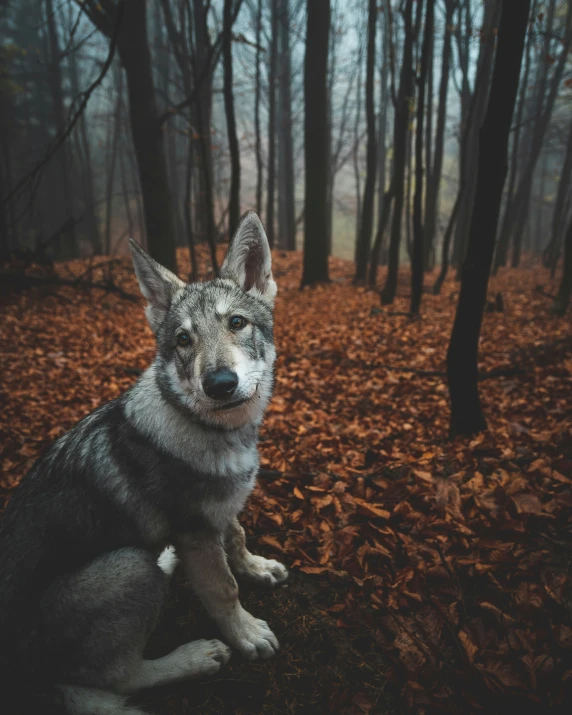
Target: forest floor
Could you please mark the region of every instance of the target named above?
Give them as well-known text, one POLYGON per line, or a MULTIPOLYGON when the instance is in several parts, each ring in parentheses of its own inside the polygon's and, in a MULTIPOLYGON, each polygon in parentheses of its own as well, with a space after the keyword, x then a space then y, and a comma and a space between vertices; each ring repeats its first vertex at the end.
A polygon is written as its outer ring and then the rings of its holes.
MULTIPOLYGON (((572 335, 570 316, 553 318, 546 294, 555 290, 541 267, 503 271, 491 283, 491 295, 502 289, 505 311, 485 315, 481 344, 481 392, 490 430, 473 438, 448 438, 449 406, 443 370, 459 285, 450 277, 438 298, 425 293, 420 320, 408 319, 408 273, 403 271, 395 304, 382 309, 377 294, 351 285, 353 266, 346 261, 331 259, 332 284, 298 291, 302 256, 275 252, 275 273, 279 286, 276 314, 276 390, 261 433, 262 475, 243 517, 252 551, 283 560, 291 570, 291 580, 276 591, 245 590, 245 607, 269 622, 281 641, 283 651, 273 660, 248 664, 237 656, 213 679, 159 690, 140 700, 149 711, 172 715, 320 713, 496 712, 509 706, 532 712, 572 705, 572 335)), ((0 296, 0 456, 2 463, 0 497, 4 499, 48 443, 63 434, 83 415, 127 389, 153 357, 153 341, 141 308, 117 294, 45 286, 0 296)), ((203 617, 188 587, 178 582, 149 652, 155 656, 194 637, 216 637, 215 627, 203 617)), ((128 258, 112 266, 116 280, 128 293, 138 293, 128 258)), ((85 273, 90 264, 78 261, 66 266, 67 275, 85 273)))

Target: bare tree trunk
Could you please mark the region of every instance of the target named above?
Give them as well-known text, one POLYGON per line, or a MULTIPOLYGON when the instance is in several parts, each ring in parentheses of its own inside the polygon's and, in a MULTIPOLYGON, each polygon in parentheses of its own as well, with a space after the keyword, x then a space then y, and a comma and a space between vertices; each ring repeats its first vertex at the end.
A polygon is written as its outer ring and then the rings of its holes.
POLYGON ((111 228, 113 205, 113 192, 115 177, 116 160, 118 153, 119 142, 121 126, 122 82, 122 68, 117 63, 115 74, 115 90, 116 100, 114 113, 109 155, 109 163, 107 167, 106 206, 105 233, 105 251, 106 255, 110 255, 112 251, 111 228))
POLYGON ((572 176, 572 123, 571 121, 566 147, 564 161, 562 166, 554 208, 552 223, 552 233, 550 241, 543 252, 543 260, 545 267, 550 268, 555 264, 558 258, 566 216, 565 208, 570 189, 570 180, 572 176))
POLYGON ((472 214, 467 253, 463 267, 459 300, 447 357, 447 372, 451 405, 451 434, 471 434, 487 428, 478 391, 478 343, 485 305, 503 189, 507 173, 509 135, 516 99, 531 0, 503 0, 497 46, 488 105, 479 137, 479 158, 477 172, 477 184, 472 214))
MULTIPOLYGON (((94 256, 101 254, 102 249, 98 218, 96 206, 97 202, 96 195, 96 185, 93 166, 91 144, 88 137, 85 113, 81 114, 77 125, 78 141, 78 152, 82 165, 83 200, 85 223, 94 256)), ((69 70, 70 85, 74 97, 79 96, 80 92, 79 72, 76 52, 70 52, 67 58, 69 70)), ((69 7, 68 24, 70 33, 73 26, 72 11, 72 4, 70 3, 69 7)))
POLYGON ((427 235, 425 226, 430 197, 429 192, 429 184, 432 173, 433 161, 433 143, 434 81, 434 39, 433 34, 429 39, 427 78, 427 106, 426 113, 425 168, 424 213, 423 230, 424 244, 423 248, 424 264, 424 270, 428 270, 434 264, 431 246, 427 245, 427 235))
POLYGON ((188 151, 186 166, 185 197, 184 200, 184 213, 187 237, 187 242, 189 247, 191 270, 189 279, 192 283, 198 279, 198 271, 195 246, 195 239, 193 231, 191 210, 192 188, 193 152, 193 143, 192 136, 189 136, 188 151))
MULTIPOLYGON (((505 207, 494 258, 493 275, 495 275, 500 267, 506 265, 510 237, 509 226, 509 219, 511 215, 516 182, 519 156, 521 148, 521 133, 528 88, 528 83, 531 60, 531 55, 533 32, 529 30, 525 58, 524 72, 520 96, 517 107, 516 122, 512 147, 512 154, 510 165, 509 181, 505 207)), ((536 0, 534 0, 532 12, 534 17, 536 5, 536 0)))
POLYGON ((121 177, 121 182, 124 204, 127 221, 128 236, 133 236, 134 224, 133 215, 130 203, 130 198, 127 179, 127 175, 125 163, 125 151, 119 150, 120 167, 121 177))
POLYGON ((218 276, 218 265, 216 255, 216 229, 214 215, 213 180, 213 167, 211 137, 212 92, 212 70, 210 66, 212 51, 207 20, 207 14, 211 0, 193 0, 194 42, 193 80, 197 90, 194 103, 194 120, 197 131, 197 144, 193 154, 197 168, 197 199, 195 203, 195 231, 208 241, 214 274, 218 276))
POLYGON ((356 106, 354 126, 353 160, 353 164, 356 198, 355 243, 354 250, 354 261, 357 266, 358 257, 359 237, 361 222, 361 211, 362 207, 361 192, 361 176, 359 162, 360 134, 361 110, 362 104, 361 100, 362 58, 362 44, 358 54, 358 70, 356 90, 356 106))
POLYGON ((564 316, 568 307, 572 290, 572 219, 570 219, 566 233, 564 245, 564 252, 563 273, 559 289, 554 301, 552 309, 553 313, 560 316, 564 316))
POLYGON ((268 100, 269 104, 268 123, 268 164, 266 226, 267 235, 270 246, 274 246, 275 238, 275 229, 274 222, 276 161, 275 157, 276 137, 276 86, 278 51, 278 0, 271 0, 271 39, 268 81, 268 100))
MULTIPOLYGON (((569 3, 565 23, 565 36, 563 40, 560 57, 557 62, 543 110, 539 111, 535 124, 528 158, 517 189, 513 206, 514 207, 508 229, 513 234, 513 252, 511 264, 513 268, 519 266, 524 230, 530 202, 535 168, 540 154, 545 133, 549 125, 558 92, 560 88, 562 76, 572 41, 572 3, 569 3)), ((540 102, 544 100, 544 88, 547 81, 541 81, 538 97, 540 102)), ((548 71, 548 66, 543 76, 543 80, 548 71)), ((548 57, 544 61, 549 64, 548 57)))
POLYGON ((278 159, 279 173, 279 219, 278 223, 279 245, 287 250, 296 250, 296 231, 294 197, 294 170, 292 128, 291 81, 290 28, 290 15, 289 0, 279 0, 279 73, 278 100, 279 110, 278 137, 279 155, 278 159))
POLYGON ((256 56, 254 112, 255 122, 255 147, 257 174, 256 191, 256 212, 260 217, 262 214, 262 201, 263 169, 261 139, 260 105, 261 99, 261 46, 262 24, 262 0, 258 0, 257 4, 256 19, 255 23, 256 29, 256 56))
MULTIPOLYGON (((66 122, 64 105, 63 82, 61 68, 61 53, 56 26, 54 5, 53 0, 45 0, 46 14, 50 51, 48 76, 53 105, 56 132, 60 134, 65 130, 66 122)), ((74 217, 74 207, 72 183, 70 165, 69 145, 65 142, 59 149, 59 156, 62 187, 62 197, 65 214, 64 221, 74 217)), ((75 241, 74 221, 66 232, 63 247, 62 258, 73 258, 78 253, 75 241)))
POLYGON ((474 105, 475 119, 473 123, 472 135, 466 146, 467 155, 464 164, 464 178, 466 185, 458 216, 454 250, 454 264, 458 269, 458 277, 460 277, 460 272, 467 246, 470 222, 476 187, 476 168, 478 161, 478 136, 486 108, 489 95, 491 68, 494 56, 496 36, 495 30, 498 26, 499 15, 501 8, 500 0, 492 0, 484 5, 484 12, 483 25, 484 38, 481 42, 474 92, 476 96, 474 105))
POLYGON ((406 181, 405 204, 405 226, 406 248, 410 263, 412 258, 412 197, 413 175, 413 156, 414 152, 413 147, 413 132, 409 130, 407 140, 407 155, 406 159, 407 171, 406 181))
MULTIPOLYGON (((124 12, 118 39, 118 48, 123 66, 126 72, 129 100, 129 111, 131 131, 143 197, 148 249, 154 259, 176 272, 175 233, 170 196, 163 134, 157 120, 157 112, 152 72, 152 66, 147 35, 146 14, 146 3, 135 0, 123 0, 124 12)), ((110 17, 106 17, 101 7, 96 3, 89 2, 90 17, 102 31, 111 37, 115 24, 115 13, 110 17)))
POLYGON ((405 34, 399 92, 394 115, 394 140, 393 175, 392 179, 394 202, 388 260, 388 271, 386 281, 380 297, 383 305, 393 302, 396 293, 399 264, 399 251, 402 221, 404 192, 404 180, 406 157, 406 151, 409 117, 409 104, 413 91, 413 39, 412 12, 413 0, 407 0, 404 11, 405 26, 404 30, 405 34))
POLYGON ((432 42, 434 19, 434 4, 429 0, 427 4, 423 42, 421 54, 421 63, 419 81, 417 112, 416 145, 415 149, 416 159, 416 169, 413 223, 414 231, 411 280, 411 302, 410 313, 415 316, 419 314, 423 291, 424 257, 424 232, 422 212, 423 185, 424 181, 423 158, 424 121, 425 107, 425 90, 427 82, 428 73, 431 67, 430 55, 432 48, 432 42))
POLYGON ((137 223, 140 239, 145 246, 147 245, 145 225, 142 197, 135 158, 130 146, 125 148, 125 149, 130 168, 131 176, 131 181, 133 188, 136 203, 137 223))
POLYGON ((328 47, 330 24, 330 0, 307 0, 307 41, 304 68, 305 128, 305 167, 304 258, 302 286, 329 280, 328 267, 327 201, 327 181, 329 156, 327 137, 327 81, 328 47))
POLYGON ((233 236, 238 224, 240 217, 240 156, 236 126, 236 122, 234 106, 232 61, 232 29, 234 18, 232 8, 233 0, 224 0, 223 23, 223 37, 224 79, 224 99, 231 164, 231 174, 229 204, 229 238, 233 236))
POLYGON ((446 13, 444 21, 443 53, 442 58, 435 143, 434 163, 430 173, 430 166, 427 167, 426 204, 425 223, 424 227, 425 235, 425 268, 432 268, 435 262, 435 239, 437 219, 437 212, 444 154, 446 121, 447 117, 447 103, 451 55, 451 29, 453 25, 453 17, 457 4, 457 0, 446 0, 446 13))
POLYGON ((374 87, 376 30, 377 22, 377 9, 376 0, 369 0, 368 19, 368 37, 366 75, 366 107, 367 129, 367 165, 365 186, 356 257, 356 273, 354 279, 355 283, 365 281, 371 241, 371 236, 373 225, 374 197, 375 191, 377 154, 374 87))
MULTIPOLYGON (((386 187, 386 178, 387 174, 386 169, 387 151, 386 144, 387 122, 387 111, 389 99, 389 67, 387 41, 387 23, 383 22, 383 36, 382 59, 379 76, 380 84, 380 102, 378 140, 378 164, 379 168, 378 191, 378 226, 381 220, 383 209, 383 203, 386 187)), ((378 14, 383 18, 383 13, 378 14)))

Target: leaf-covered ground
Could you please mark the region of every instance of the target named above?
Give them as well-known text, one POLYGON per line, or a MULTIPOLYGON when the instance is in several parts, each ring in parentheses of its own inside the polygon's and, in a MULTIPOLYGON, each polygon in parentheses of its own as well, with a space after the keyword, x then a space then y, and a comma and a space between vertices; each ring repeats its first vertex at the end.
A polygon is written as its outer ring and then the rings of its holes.
MULTIPOLYGON (((279 658, 262 663, 248 664, 237 658, 214 680, 151 692, 142 703, 156 713, 307 713, 492 712, 509 705, 528 710, 572 704, 572 330, 569 316, 561 320, 549 316, 550 301, 536 287, 553 291, 542 268, 502 272, 491 284, 491 294, 502 289, 506 312, 486 314, 481 343, 481 389, 490 431, 471 439, 448 440, 448 402, 443 370, 459 285, 450 278, 439 297, 425 294, 421 320, 408 319, 408 276, 403 273, 395 305, 382 309, 377 294, 351 285, 352 264, 332 259, 333 284, 299 292, 300 255, 275 253, 275 271, 280 289, 276 312, 277 386, 261 436, 262 472, 257 490, 243 517, 253 551, 282 559, 293 571, 289 584, 273 593, 245 592, 246 607, 270 621, 284 646, 279 658)), ((80 417, 127 388, 153 357, 153 342, 140 307, 113 294, 50 287, 3 295, 0 322, 0 454, 3 472, 0 493, 4 499, 47 444, 69 429, 80 417)), ((160 654, 192 637, 216 635, 215 627, 203 618, 187 587, 179 583, 150 652, 160 654)), ((138 291, 127 259, 113 269, 115 278, 128 293, 138 291)), ((66 269, 82 274, 87 266, 79 261, 66 269)))

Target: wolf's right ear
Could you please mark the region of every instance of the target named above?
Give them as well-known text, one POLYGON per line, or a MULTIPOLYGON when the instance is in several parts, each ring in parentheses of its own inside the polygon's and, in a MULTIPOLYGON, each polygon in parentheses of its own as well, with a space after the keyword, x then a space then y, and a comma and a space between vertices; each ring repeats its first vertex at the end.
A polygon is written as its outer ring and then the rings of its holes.
POLYGON ((241 218, 232 239, 224 262, 221 268, 221 278, 229 279, 236 283, 244 292, 257 296, 272 307, 277 293, 277 287, 272 275, 270 247, 262 224, 257 214, 253 211, 248 211, 241 218))
POLYGON ((145 311, 150 328, 156 333, 170 307, 174 295, 180 290, 185 287, 185 283, 169 270, 159 264, 149 255, 130 237, 129 242, 136 276, 142 293, 148 302, 145 311))

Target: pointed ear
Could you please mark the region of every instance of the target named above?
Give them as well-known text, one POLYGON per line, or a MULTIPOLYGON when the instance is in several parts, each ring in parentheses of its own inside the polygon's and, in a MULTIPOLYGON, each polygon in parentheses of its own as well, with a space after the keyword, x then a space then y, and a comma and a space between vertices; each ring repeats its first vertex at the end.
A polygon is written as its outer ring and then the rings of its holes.
POLYGON ((185 287, 185 283, 170 271, 162 266, 149 256, 131 237, 129 241, 136 276, 142 293, 149 303, 145 309, 147 319, 152 330, 156 333, 170 307, 174 295, 180 290, 185 287))
POLYGON ((232 239, 224 262, 221 271, 221 277, 232 280, 244 291, 262 299, 272 307, 277 291, 277 287, 272 275, 270 247, 262 224, 257 214, 252 210, 243 215, 232 239))

